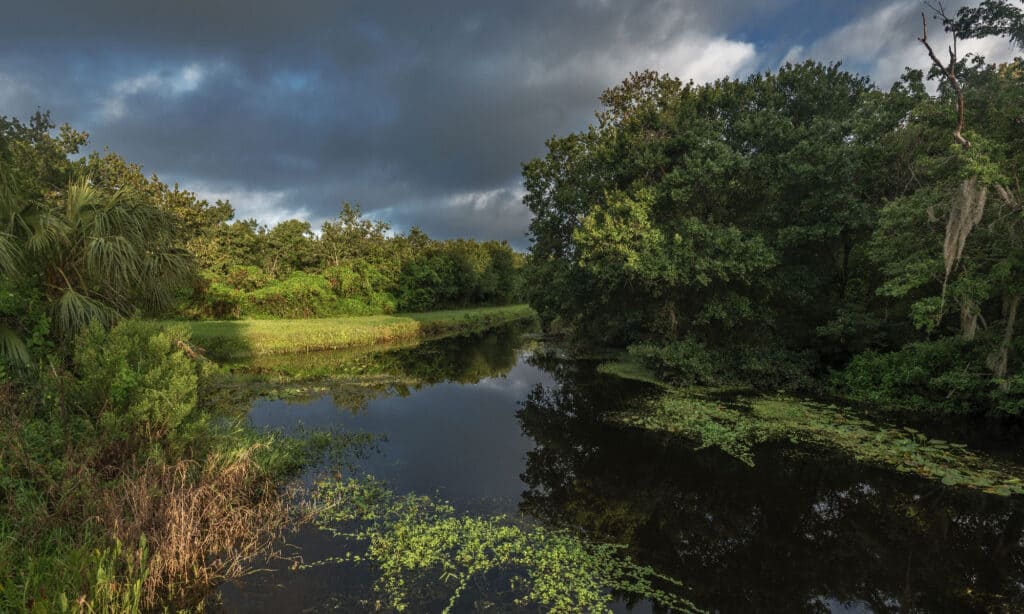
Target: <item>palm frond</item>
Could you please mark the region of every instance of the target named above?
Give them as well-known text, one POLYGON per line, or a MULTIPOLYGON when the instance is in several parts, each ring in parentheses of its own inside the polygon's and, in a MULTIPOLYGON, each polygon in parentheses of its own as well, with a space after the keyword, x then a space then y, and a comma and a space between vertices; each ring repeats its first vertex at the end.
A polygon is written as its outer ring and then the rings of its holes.
POLYGON ((18 333, 14 330, 7 326, 0 324, 0 358, 13 365, 20 367, 25 367, 31 365, 31 356, 27 346, 18 333))
POLYGON ((144 276, 163 281, 180 281, 186 279, 188 275, 192 273, 195 267, 194 257, 185 250, 176 248, 149 251, 145 256, 143 272, 144 276))
POLYGON ((143 303, 152 311, 159 312, 171 306, 175 296, 175 292, 184 285, 195 270, 195 264, 191 254, 183 250, 174 248, 148 252, 144 259, 144 266, 141 278, 143 285, 141 289, 143 303))
POLYGON ((8 226, 7 230, 10 231, 10 226, 13 219, 19 212, 22 207, 19 189, 14 175, 6 164, 0 161, 0 219, 8 226))
POLYGON ((67 221, 72 225, 77 225, 79 219, 82 214, 86 214, 93 208, 102 203, 102 192, 90 184, 85 178, 70 183, 64 201, 64 214, 67 221))
POLYGON ((49 251, 55 251, 67 243, 70 228, 62 215, 56 215, 53 211, 40 207, 34 207, 24 212, 20 217, 20 226, 22 233, 26 236, 25 247, 30 254, 39 256, 49 251))
POLYGON ((114 310, 100 302, 82 294, 68 287, 54 304, 54 320, 59 333, 66 339, 74 338, 92 322, 97 321, 106 326, 111 325, 116 319, 117 315, 114 310))
POLYGON ((14 275, 17 271, 22 260, 21 248, 16 237, 12 234, 0 231, 0 273, 5 273, 9 275, 14 275))
POLYGON ((139 254, 136 248, 129 240, 122 236, 109 236, 107 237, 90 237, 86 244, 86 265, 90 275, 105 278, 116 284, 125 285, 130 285, 138 279, 141 268, 139 254))

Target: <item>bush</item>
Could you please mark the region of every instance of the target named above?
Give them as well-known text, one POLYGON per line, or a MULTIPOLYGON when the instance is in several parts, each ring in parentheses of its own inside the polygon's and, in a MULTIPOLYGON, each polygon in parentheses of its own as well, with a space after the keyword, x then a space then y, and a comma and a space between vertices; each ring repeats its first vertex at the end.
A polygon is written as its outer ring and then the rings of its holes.
POLYGON ((235 289, 249 292, 263 288, 274 282, 274 278, 258 267, 249 265, 236 265, 229 267, 224 277, 224 282, 229 286, 235 289))
POLYGON ((337 313, 339 308, 338 301, 329 281, 321 275, 299 272, 295 272, 284 280, 246 294, 244 298, 243 314, 249 315, 290 318, 318 317, 337 313))
POLYGON ((46 302, 41 292, 36 288, 0 275, 0 382, 4 382, 5 376, 26 376, 30 371, 26 367, 55 352, 56 348, 51 335, 51 319, 46 310, 46 302))
POLYGON ((241 316, 244 292, 238 289, 219 281, 211 273, 204 273, 197 281, 192 300, 193 307, 188 310, 189 314, 198 317, 210 317, 220 319, 233 319, 241 316))
POLYGON ((330 267, 323 271, 323 276, 329 283, 333 291, 341 298, 356 298, 364 296, 366 289, 363 282, 363 278, 353 268, 350 264, 346 263, 341 265, 330 267))
POLYGON ((188 332, 183 326, 162 330, 153 324, 129 320, 107 332, 95 323, 79 338, 74 355, 74 368, 77 374, 68 395, 73 404, 98 427, 100 439, 125 454, 145 446, 155 453, 169 447, 177 456, 189 441, 188 429, 182 428, 184 422, 197 414, 198 366, 188 342, 188 332))
POLYGON ((634 344, 628 348, 629 354, 636 358, 662 378, 686 385, 717 385, 721 379, 720 365, 716 364, 716 357, 702 343, 689 337, 666 345, 658 345, 651 343, 634 344))
POLYGON ((58 363, 31 387, 0 386, 0 556, 0 611, 126 612, 172 610, 196 604, 208 588, 244 574, 248 560, 268 554, 292 512, 287 494, 280 489, 280 479, 323 453, 311 444, 254 433, 226 415, 215 421, 200 403, 200 383, 214 368, 193 353, 183 328, 162 329, 150 323, 127 321, 107 331, 94 324, 77 338, 71 371, 61 371, 58 363))
POLYGON ((662 345, 651 343, 634 344, 628 348, 630 354, 656 373, 661 379, 683 385, 717 386, 726 383, 742 383, 761 389, 807 389, 815 385, 810 374, 815 362, 811 354, 793 352, 770 342, 758 346, 744 345, 727 346, 721 349, 710 349, 702 342, 688 337, 681 340, 662 345))
POLYGON ((853 399, 871 403, 934 412, 963 414, 978 413, 990 407, 999 413, 1019 415, 1024 407, 1024 378, 1018 375, 1003 382, 996 381, 986 363, 993 344, 982 339, 972 342, 953 337, 907 344, 898 351, 883 353, 868 351, 857 355, 844 370, 835 374, 833 380, 840 393, 853 399))

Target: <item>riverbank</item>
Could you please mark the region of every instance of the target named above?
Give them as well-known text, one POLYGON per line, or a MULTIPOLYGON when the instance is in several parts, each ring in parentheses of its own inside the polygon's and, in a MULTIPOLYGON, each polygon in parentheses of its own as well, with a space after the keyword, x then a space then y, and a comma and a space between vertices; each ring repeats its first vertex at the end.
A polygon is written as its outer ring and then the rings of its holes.
POLYGON ((107 331, 95 325, 77 340, 71 361, 50 378, 0 387, 0 612, 131 612, 198 607, 212 587, 245 574, 251 560, 272 555, 282 532, 304 513, 285 487, 303 468, 337 445, 330 435, 291 438, 256 431, 229 406, 211 402, 209 376, 220 370, 199 356, 183 326, 163 328, 152 323, 128 320, 107 331))
POLYGON ((345 349, 356 347, 415 340, 420 341, 475 331, 535 317, 535 313, 527 304, 402 314, 308 319, 199 321, 181 323, 190 329, 192 341, 206 351, 209 358, 220 361, 236 361, 258 356, 345 349))

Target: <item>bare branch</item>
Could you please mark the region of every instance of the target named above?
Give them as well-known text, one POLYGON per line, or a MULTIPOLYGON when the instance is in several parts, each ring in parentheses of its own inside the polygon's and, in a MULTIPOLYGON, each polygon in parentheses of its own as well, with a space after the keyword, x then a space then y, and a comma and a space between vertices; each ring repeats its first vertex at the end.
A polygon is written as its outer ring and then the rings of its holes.
MULTIPOLYGON (((965 123, 965 104, 963 88, 956 74, 957 57, 955 33, 953 45, 948 48, 950 59, 948 66, 944 64, 937 56, 928 39, 926 15, 922 11, 922 36, 918 39, 925 47, 932 62, 945 76, 954 90, 957 102, 957 124, 953 133, 954 138, 964 149, 971 148, 971 143, 962 134, 965 123)), ((929 3, 928 6, 934 10, 946 21, 947 20, 940 3, 937 9, 929 3)))

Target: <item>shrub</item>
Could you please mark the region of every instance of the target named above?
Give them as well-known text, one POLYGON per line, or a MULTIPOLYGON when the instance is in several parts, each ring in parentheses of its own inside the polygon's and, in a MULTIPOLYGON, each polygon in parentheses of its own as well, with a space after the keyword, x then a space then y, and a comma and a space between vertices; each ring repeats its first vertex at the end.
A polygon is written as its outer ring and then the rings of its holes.
POLYGON ((220 319, 232 319, 240 317, 244 295, 242 291, 224 283, 211 273, 203 273, 196 281, 191 300, 189 302, 191 306, 185 310, 187 314, 196 317, 210 317, 220 319))
POLYGON ((716 364, 716 358, 703 343, 688 337, 682 340, 663 345, 648 343, 635 344, 628 348, 629 353, 655 372, 659 377, 687 385, 717 385, 721 376, 720 369, 721 365, 716 364))
POLYGON ((153 324, 129 320, 107 331, 95 324, 85 331, 77 343, 74 355, 74 366, 77 376, 70 387, 69 400, 98 427, 100 439, 116 449, 126 453, 146 445, 155 453, 168 445, 177 453, 188 443, 188 433, 182 427, 184 422, 197 414, 198 367, 188 343, 188 335, 184 326, 163 330, 153 324))
POLYGON ((0 388, 0 611, 128 612, 168 610, 194 605, 210 587, 243 574, 247 562, 270 551, 294 510, 279 480, 323 453, 318 440, 307 442, 258 434, 225 416, 213 421, 200 402, 200 382, 214 369, 192 352, 183 328, 165 329, 130 319, 106 331, 94 323, 77 339, 70 373, 55 368, 33 388, 0 388))
POLYGON ((689 337, 663 345, 646 342, 629 346, 629 353, 655 372, 661 379, 684 385, 716 386, 728 382, 739 382, 761 389, 807 389, 814 385, 810 373, 815 363, 813 356, 808 353, 793 352, 770 342, 760 345, 735 345, 713 350, 701 341, 689 337))
POLYGON ((268 274, 258 267, 249 265, 236 265, 229 267, 224 277, 224 283, 235 289, 245 291, 254 291, 265 287, 274 282, 273 277, 268 274))
POLYGON ((243 314, 250 315, 291 318, 316 317, 337 313, 338 301, 329 281, 321 275, 295 272, 284 280, 246 294, 244 298, 243 314))
POLYGON ((352 265, 347 263, 325 269, 323 273, 324 278, 330 283, 332 289, 339 297, 346 298, 355 298, 363 296, 365 292, 363 282, 363 278, 353 269, 352 265))
POLYGON ((869 351, 857 355, 844 370, 835 374, 833 380, 840 393, 853 399, 877 404, 944 413, 978 413, 983 408, 992 407, 997 412, 1019 415, 1024 407, 1024 378, 1018 375, 1003 382, 996 381, 986 363, 992 345, 981 339, 972 343, 953 336, 941 339, 907 344, 898 351, 884 353, 869 351))

